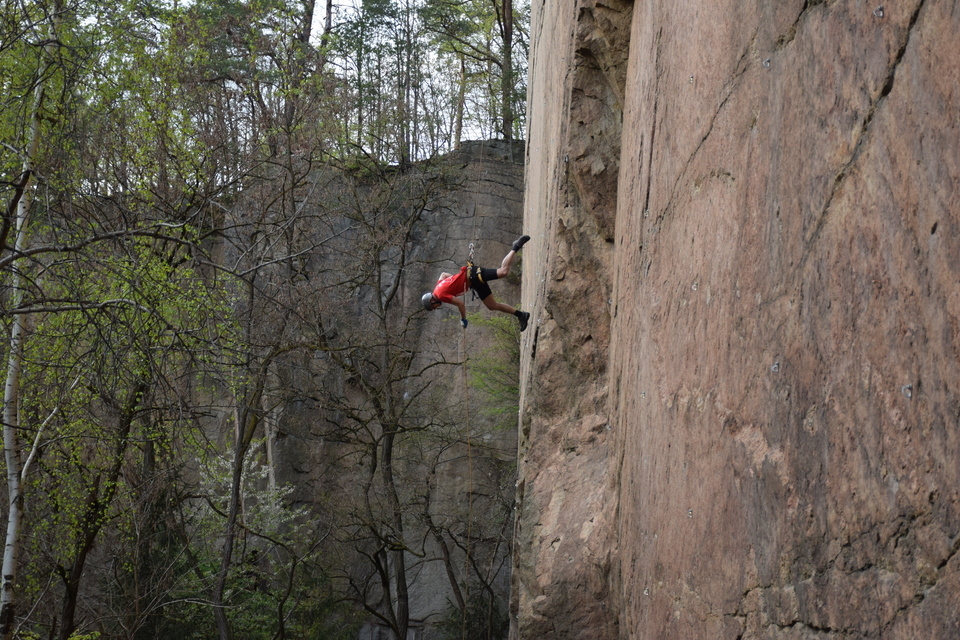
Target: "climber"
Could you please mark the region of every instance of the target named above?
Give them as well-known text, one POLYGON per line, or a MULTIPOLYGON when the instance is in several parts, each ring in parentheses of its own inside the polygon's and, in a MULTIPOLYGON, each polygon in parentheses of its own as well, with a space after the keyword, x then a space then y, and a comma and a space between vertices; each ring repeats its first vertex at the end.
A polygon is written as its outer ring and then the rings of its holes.
POLYGON ((507 253, 498 269, 481 268, 471 264, 462 267, 457 274, 441 273, 437 284, 433 291, 425 293, 422 297, 423 307, 429 311, 437 309, 445 302, 456 306, 459 311, 463 328, 467 328, 466 310, 462 296, 468 289, 472 289, 488 309, 514 315, 518 318, 521 333, 526 329, 530 313, 517 310, 506 304, 497 302, 492 294, 488 283, 493 280, 506 277, 509 272, 516 254, 531 237, 523 235, 514 242, 511 251, 507 253))

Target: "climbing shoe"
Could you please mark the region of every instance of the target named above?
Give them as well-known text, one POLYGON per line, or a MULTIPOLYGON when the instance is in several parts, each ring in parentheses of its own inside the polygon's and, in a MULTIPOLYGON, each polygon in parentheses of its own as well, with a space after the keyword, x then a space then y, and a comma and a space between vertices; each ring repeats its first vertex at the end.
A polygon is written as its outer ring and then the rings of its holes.
POLYGON ((523 235, 514 242, 512 246, 512 250, 516 252, 521 250, 525 243, 530 240, 530 236, 526 235, 523 235))
POLYGON ((530 316, 530 312, 525 312, 519 311, 517 315, 519 322, 520 331, 523 332, 527 327, 528 321, 530 316))

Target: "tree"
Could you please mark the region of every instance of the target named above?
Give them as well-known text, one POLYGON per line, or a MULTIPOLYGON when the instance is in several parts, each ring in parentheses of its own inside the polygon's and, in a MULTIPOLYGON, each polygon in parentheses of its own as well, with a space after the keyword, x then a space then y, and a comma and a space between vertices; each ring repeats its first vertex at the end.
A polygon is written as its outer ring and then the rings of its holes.
POLYGON ((408 554, 417 546, 405 533, 411 514, 404 482, 404 439, 426 426, 413 401, 423 389, 410 347, 420 325, 403 303, 405 273, 410 269, 412 241, 424 212, 437 205, 436 197, 446 186, 445 177, 428 165, 405 172, 383 171, 374 164, 354 177, 344 176, 335 190, 334 213, 340 221, 335 227, 346 230, 327 246, 329 258, 318 257, 313 274, 320 288, 316 302, 317 332, 327 337, 315 379, 323 386, 314 392, 321 398, 330 424, 321 437, 345 443, 359 462, 357 482, 361 489, 355 500, 345 501, 333 517, 348 519, 336 531, 339 540, 365 561, 349 579, 358 602, 403 639, 409 624, 408 554))
MULTIPOLYGON (((521 80, 525 66, 527 44, 525 31, 521 29, 517 39, 517 13, 512 0, 471 0, 464 2, 449 0, 427 0, 422 10, 426 30, 433 35, 433 40, 441 54, 452 56, 460 73, 456 114, 457 134, 455 141, 459 143, 468 95, 480 89, 483 93, 477 97, 481 106, 481 117, 486 123, 477 123, 483 132, 490 123, 504 140, 512 141, 517 131, 522 129, 519 115, 525 96, 525 87, 521 80)), ((527 5, 523 5, 520 11, 526 11, 527 5)))
POLYGON ((512 0, 472 0, 463 3, 446 0, 365 0, 333 30, 339 35, 331 49, 331 59, 342 65, 343 75, 355 100, 350 109, 350 142, 376 160, 406 166, 413 160, 425 159, 458 146, 465 128, 473 135, 494 135, 510 141, 522 127, 522 111, 526 90, 522 82, 526 47, 524 30, 515 28, 518 22, 512 0))
MULTIPOLYGON (((7 473, 8 509, 6 533, 0 585, 0 633, 5 638, 11 638, 14 630, 16 577, 18 568, 23 500, 19 435, 20 421, 20 381, 26 325, 26 316, 16 315, 11 325, 7 372, 5 380, 3 416, 4 428, 4 450, 7 473)), ((15 256, 23 255, 27 249, 28 219, 32 197, 35 166, 42 134, 42 112, 45 107, 44 98, 58 45, 61 5, 56 5, 45 25, 47 43, 42 49, 42 56, 28 85, 32 89, 33 101, 27 116, 28 128, 20 133, 23 144, 21 148, 22 170, 18 179, 13 182, 14 192, 0 230, 0 252, 15 256), (14 240, 12 248, 6 245, 12 231, 14 240)), ((23 275, 16 264, 11 277, 12 305, 18 308, 23 298, 23 275)))
MULTIPOLYGON (((420 270, 412 248, 422 240, 424 215, 443 207, 455 185, 449 177, 427 162, 405 171, 379 171, 374 165, 352 179, 343 179, 333 212, 344 221, 337 227, 350 230, 326 247, 332 255, 319 276, 318 316, 327 339, 313 378, 321 386, 312 392, 323 409, 317 412, 326 420, 323 430, 315 434, 327 442, 335 442, 342 466, 333 461, 335 483, 361 488, 357 493, 343 491, 330 516, 340 524, 333 532, 339 544, 330 552, 346 558, 340 563, 342 578, 354 598, 392 637, 405 638, 411 624, 411 604, 424 566, 443 561, 451 574, 451 593, 457 594, 466 580, 479 589, 478 579, 464 575, 466 556, 473 556, 478 568, 503 557, 503 538, 494 534, 492 544, 481 540, 489 527, 499 528, 505 520, 498 515, 498 525, 483 526, 485 533, 471 544, 468 509, 450 510, 455 501, 437 487, 433 470, 463 461, 471 428, 461 422, 458 400, 454 408, 450 408, 450 380, 458 380, 458 362, 416 353, 425 319, 418 305, 409 306, 410 276, 420 270), (443 505, 438 513, 430 505, 443 505)), ((493 512, 486 498, 479 498, 477 514, 493 512)), ((487 568, 480 572, 484 579, 490 579, 487 568)))
MULTIPOLYGON (((319 634, 326 614, 349 629, 355 620, 332 603, 344 595, 333 551, 369 560, 356 576, 354 596, 402 636, 409 622, 409 589, 416 586, 416 570, 441 552, 424 544, 423 504, 432 490, 424 478, 435 450, 455 450, 463 441, 433 409, 434 371, 452 363, 419 359, 413 347, 423 322, 404 301, 422 216, 443 204, 448 178, 424 159, 450 147, 452 84, 425 40, 420 2, 378 0, 341 22, 328 1, 322 35, 312 32, 313 0, 292 7, 279 2, 85 3, 52 0, 9 8, 0 15, 1 169, 6 213, 0 224, 0 320, 9 334, 4 410, 8 489, 8 532, 0 613, 7 638, 17 631, 54 638, 94 632, 117 638, 188 636, 214 619, 219 637, 229 638, 252 625, 273 637, 319 634), (290 405, 319 404, 331 422, 319 437, 341 437, 363 470, 363 499, 345 509, 349 520, 333 521, 335 510, 311 505, 326 524, 314 536, 297 494, 284 489, 281 439, 290 405)), ((453 520, 427 510, 452 556, 468 553, 453 520)))
MULTIPOLYGON (((515 464, 513 449, 499 450, 486 439, 479 439, 469 416, 448 415, 444 428, 435 433, 436 444, 429 448, 429 484, 423 500, 423 520, 438 549, 454 596, 438 627, 450 638, 471 638, 493 640, 503 637, 508 625, 506 594, 502 592, 512 525, 515 464), (445 491, 439 480, 446 466, 469 466, 467 498, 445 491)), ((476 410, 494 421, 495 429, 509 430, 514 427, 519 406, 519 375, 520 343, 518 326, 509 317, 469 314, 471 328, 487 327, 493 335, 492 346, 471 355, 464 365, 464 392, 454 411, 466 414, 476 410)))
MULTIPOLYGON (((19 467, 20 433, 40 423, 56 435, 47 440, 38 429, 28 463, 41 450, 47 460, 62 458, 58 477, 75 468, 76 484, 63 483, 49 496, 48 507, 63 516, 58 565, 64 588, 62 612, 53 627, 65 638, 73 631, 80 582, 91 550, 118 494, 134 428, 146 392, 175 370, 150 367, 156 348, 162 355, 172 349, 165 335, 180 343, 191 330, 163 313, 163 302, 174 298, 187 303, 186 288, 148 302, 143 299, 159 290, 145 285, 144 255, 135 238, 153 238, 150 250, 180 278, 193 278, 181 265, 191 257, 182 247, 195 247, 183 215, 203 188, 202 157, 186 150, 172 132, 184 123, 171 126, 172 115, 148 121, 136 107, 145 105, 108 89, 81 95, 82 88, 97 85, 98 71, 112 72, 122 89, 165 87, 117 72, 132 59, 148 53, 120 47, 108 54, 74 58, 68 52, 97 51, 83 16, 61 2, 49 7, 36 5, 40 18, 22 14, 23 35, 44 27, 46 31, 34 73, 7 67, 9 87, 17 80, 34 97, 26 117, 30 127, 18 131, 16 118, 5 126, 22 139, 23 172, 11 184, 13 195, 3 227, 0 266, 8 271, 12 296, 6 313, 10 320, 11 342, 4 407, 9 500, 2 611, 5 636, 14 633, 14 603, 26 465, 19 467), (129 127, 122 138, 134 147, 140 136, 155 134, 162 144, 143 146, 169 152, 169 156, 145 156, 137 150, 110 155, 117 147, 109 144, 90 164, 76 161, 90 151, 83 137, 98 128, 105 111, 122 102, 135 106, 118 111, 140 127, 129 127), (87 420, 64 422, 66 395, 51 407, 45 394, 59 383, 50 376, 75 369, 88 373, 73 378, 94 392, 69 396, 85 399, 87 420), (64 446, 65 442, 84 442, 68 430, 80 425, 100 426, 113 423, 113 433, 93 436, 90 446, 64 446), (42 212, 32 211, 33 178, 43 175, 45 194, 42 212), (24 359, 46 345, 56 345, 57 351, 43 358, 24 359), (20 386, 24 362, 33 365, 27 390, 20 386), (56 338, 58 328, 69 327, 70 342, 56 338), (164 206, 177 218, 172 223, 157 214, 164 206), (82 362, 122 364, 109 371, 82 362), (32 320, 37 336, 28 343, 26 329, 32 320), (171 163, 185 180, 169 180, 171 163), (130 371, 130 376, 107 383, 105 378, 130 371), (119 285, 126 291, 112 295, 103 289, 119 285), (32 226, 33 246, 26 245, 28 225, 32 226), (23 420, 23 408, 30 409, 33 422, 23 420), (101 340, 118 331, 117 342, 101 340), (172 182, 182 189, 165 188, 172 182), (124 350, 118 344, 136 345, 124 350)), ((105 19, 97 25, 97 35, 130 25, 105 19)), ((23 53, 32 51, 23 37, 23 53)))

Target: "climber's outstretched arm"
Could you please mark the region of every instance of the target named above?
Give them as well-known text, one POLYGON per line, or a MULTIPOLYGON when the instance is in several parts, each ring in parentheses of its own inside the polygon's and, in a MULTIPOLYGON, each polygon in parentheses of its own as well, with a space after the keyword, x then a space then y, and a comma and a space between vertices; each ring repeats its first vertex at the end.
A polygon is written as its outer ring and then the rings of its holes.
POLYGON ((466 312, 465 305, 463 299, 459 297, 455 297, 450 303, 456 306, 459 311, 461 319, 466 319, 466 312))

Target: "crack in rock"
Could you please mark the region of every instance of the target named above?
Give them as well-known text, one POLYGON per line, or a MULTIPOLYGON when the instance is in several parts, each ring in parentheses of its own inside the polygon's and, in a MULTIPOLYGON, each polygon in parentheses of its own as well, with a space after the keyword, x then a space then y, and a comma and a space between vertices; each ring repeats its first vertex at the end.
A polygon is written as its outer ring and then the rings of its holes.
POLYGON ((822 232, 832 204, 833 198, 841 188, 846 177, 853 166, 860 157, 866 141, 872 132, 871 125, 878 109, 892 90, 899 67, 904 57, 921 12, 926 0, 919 0, 909 22, 906 34, 891 65, 880 93, 877 98, 873 100, 864 117, 859 135, 850 157, 836 174, 833 185, 809 238, 805 243, 804 251, 798 263, 797 272, 802 272, 822 232))

